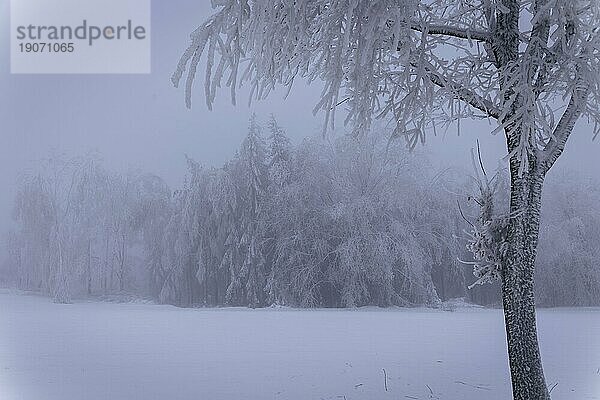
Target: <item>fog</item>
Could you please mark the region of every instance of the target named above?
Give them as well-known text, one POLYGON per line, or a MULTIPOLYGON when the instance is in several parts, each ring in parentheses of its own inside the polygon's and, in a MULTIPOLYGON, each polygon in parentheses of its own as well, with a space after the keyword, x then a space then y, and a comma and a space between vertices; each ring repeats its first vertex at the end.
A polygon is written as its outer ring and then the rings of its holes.
POLYGON ((0 0, 0 399, 15 400, 33 396, 44 400, 157 398, 195 399, 279 398, 300 399, 449 398, 508 398, 511 390, 515 399, 590 398, 597 392, 597 332, 600 325, 600 161, 593 133, 600 124, 600 4, 593 0, 525 7, 526 2, 397 1, 151 0, 151 9, 136 0, 108 2, 0 0), (62 42, 19 42, 11 54, 11 1, 13 27, 84 22, 78 29, 89 34, 88 46, 62 42), (240 87, 233 105, 225 80, 250 83, 262 94, 277 82, 294 82, 289 95, 278 87, 266 99, 250 101, 248 87, 240 87), (150 47, 150 74, 14 74, 10 69, 22 71, 147 71, 150 47), (150 40, 113 40, 124 20, 144 29, 150 40), (334 126, 323 127, 328 117, 312 110, 337 108, 334 126), (93 15, 97 48, 84 25, 93 15), (172 84, 194 81, 192 96, 172 84), (453 121, 446 130, 422 132, 453 121), (370 122, 375 112, 388 118, 370 122), (309 84, 299 77, 320 78, 309 84))
MULTIPOLYGON (((248 93, 242 89, 238 96, 238 106, 232 106, 226 90, 219 92, 213 111, 208 111, 203 98, 203 71, 199 71, 191 111, 185 108, 183 91, 174 89, 169 79, 182 52, 188 44, 189 33, 211 13, 210 2, 185 0, 169 1, 153 1, 151 34, 152 46, 152 73, 147 75, 24 75, 10 74, 9 21, 9 0, 0 0, 0 183, 0 233, 4 233, 9 224, 16 183, 21 172, 52 152, 73 156, 97 151, 108 168, 121 170, 132 167, 155 173, 173 186, 179 184, 185 172, 185 154, 207 165, 218 165, 233 154, 246 133, 249 116, 255 112, 259 120, 265 120, 272 112, 294 142, 304 137, 321 134, 323 115, 313 116, 312 110, 320 94, 318 82, 310 86, 299 80, 290 96, 284 100, 284 92, 273 93, 267 100, 247 105, 248 93)), ((494 167, 504 155, 503 137, 490 135, 491 126, 484 122, 463 121, 460 136, 454 128, 443 134, 429 135, 425 148, 443 163, 468 168, 470 163, 469 149, 476 146, 475 141, 479 138, 486 163, 494 167)), ((599 170, 598 144, 592 141, 589 126, 580 121, 565 154, 554 169, 569 167, 587 174, 599 170)), ((338 132, 343 132, 342 124, 338 123, 338 132)))

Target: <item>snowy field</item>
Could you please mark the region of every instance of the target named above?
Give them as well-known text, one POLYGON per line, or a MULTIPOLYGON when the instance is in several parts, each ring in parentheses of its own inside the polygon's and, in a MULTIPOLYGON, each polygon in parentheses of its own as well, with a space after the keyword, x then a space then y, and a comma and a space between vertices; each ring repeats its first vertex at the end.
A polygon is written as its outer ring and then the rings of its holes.
MULTIPOLYGON (((400 399, 505 400, 511 398, 501 311, 486 309, 459 309, 453 312, 422 309, 299 310, 279 309, 180 309, 169 306, 81 302, 69 305, 56 305, 46 298, 0 291, 0 400, 135 400, 348 399, 400 399)), ((542 350, 549 386, 556 384, 552 399, 600 399, 600 309, 554 309, 540 311, 538 316, 542 350)))

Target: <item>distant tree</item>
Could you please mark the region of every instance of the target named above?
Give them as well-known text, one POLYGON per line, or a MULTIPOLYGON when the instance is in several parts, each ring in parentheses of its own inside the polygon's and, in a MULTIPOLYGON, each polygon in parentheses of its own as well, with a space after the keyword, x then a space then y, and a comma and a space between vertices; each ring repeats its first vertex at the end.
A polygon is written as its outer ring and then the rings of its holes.
POLYGON ((492 251, 478 254, 497 254, 495 259, 476 259, 492 278, 498 276, 501 280, 513 393, 515 400, 550 399, 543 374, 536 329, 534 295, 534 269, 539 229, 542 187, 546 174, 562 153, 578 119, 583 116, 600 123, 600 2, 593 0, 412 1, 407 0, 353 1, 310 0, 293 2, 278 0, 222 0, 214 3, 221 8, 192 33, 190 45, 181 58, 171 81, 178 85, 187 67, 186 102, 190 107, 193 82, 203 52, 207 53, 205 92, 209 109, 224 76, 235 104, 235 90, 241 82, 250 82, 251 95, 263 99, 277 84, 290 88, 297 77, 324 80, 324 90, 316 110, 324 110, 326 124, 333 124, 336 105, 344 102, 348 107, 348 118, 356 132, 367 132, 373 115, 391 116, 396 124, 396 135, 405 136, 412 147, 423 138, 427 129, 467 117, 494 120, 506 137, 511 183, 510 208, 507 218, 493 223, 499 230, 491 235, 502 243, 492 244, 492 251))
POLYGON ((459 246, 454 237, 462 229, 460 218, 449 212, 455 205, 448 197, 437 192, 429 182, 429 172, 420 170, 424 162, 422 158, 408 152, 398 143, 388 143, 383 134, 360 138, 342 137, 330 142, 318 139, 305 140, 293 153, 290 181, 280 187, 270 184, 267 199, 266 232, 271 266, 267 287, 270 301, 288 305, 313 306, 318 305, 352 307, 370 305, 436 304, 439 299, 432 280, 432 267, 436 265, 461 281, 460 265, 456 262, 459 246), (414 209, 415 199, 428 207, 414 209))
POLYGON ((275 179, 270 182, 269 191, 267 223, 267 242, 272 250, 271 261, 266 290, 271 303, 309 307, 322 305, 327 306, 336 306, 336 294, 332 283, 327 276, 330 249, 328 245, 329 227, 323 211, 323 206, 330 193, 331 183, 323 162, 324 149, 307 140, 293 150, 290 179, 280 187, 275 179))
POLYGON ((268 124, 269 133, 268 166, 269 183, 280 187, 290 182, 292 163, 292 154, 290 141, 282 127, 280 127, 272 115, 268 124))
POLYGON ((163 237, 171 210, 171 195, 170 190, 163 180, 153 174, 141 174, 136 183, 137 191, 131 206, 132 212, 131 220, 132 224, 132 231, 139 233, 143 247, 144 259, 149 275, 148 279, 150 294, 156 298, 160 292, 161 286, 165 276, 165 247, 163 243, 163 237))
POLYGON ((75 251, 77 255, 78 273, 83 279, 86 295, 91 296, 94 290, 94 281, 98 279, 101 268, 99 264, 100 259, 99 254, 100 250, 99 241, 102 231, 100 222, 107 213, 106 201, 107 193, 105 183, 109 176, 95 157, 90 157, 82 163, 78 179, 76 181, 73 192, 74 199, 72 209, 72 217, 71 222, 78 235, 73 245, 77 247, 75 251))
POLYGON ((597 179, 585 179, 572 172, 564 172, 550 177, 546 190, 548 200, 542 208, 542 220, 540 236, 540 254, 536 263, 537 283, 537 299, 542 304, 552 306, 596 306, 600 304, 600 214, 597 209, 600 202, 600 186, 597 179))
POLYGON ((159 296, 160 302, 173 304, 179 306, 191 306, 198 300, 197 289, 199 285, 199 278, 203 278, 205 270, 200 258, 201 227, 203 223, 202 216, 202 199, 204 195, 203 176, 203 170, 200 165, 187 157, 189 174, 183 188, 175 192, 169 220, 166 225, 164 233, 166 265, 163 275, 164 279, 159 296))
POLYGON ((50 292, 49 283, 50 266, 48 250, 54 221, 54 212, 51 206, 50 193, 45 179, 40 175, 32 175, 23 179, 16 196, 13 215, 18 227, 14 233, 12 247, 14 253, 19 255, 19 268, 16 272, 17 283, 19 288, 24 289, 36 288, 45 292, 50 292))
POLYGON ((21 282, 26 289, 36 288, 50 294, 57 303, 70 303, 73 291, 74 277, 78 274, 80 265, 79 252, 81 225, 77 211, 80 206, 81 199, 77 194, 77 187, 82 178, 86 160, 82 159, 68 160, 61 156, 54 155, 43 162, 43 168, 40 172, 24 176, 22 185, 17 196, 14 216, 20 227, 20 236, 23 249, 20 264, 23 269, 21 282))
POLYGON ((18 269, 15 274, 20 288, 48 293, 58 302, 69 302, 72 296, 103 294, 132 289, 134 272, 140 274, 137 259, 140 249, 136 249, 138 238, 145 235, 145 240, 149 240, 150 225, 154 225, 153 240, 162 240, 164 223, 158 223, 158 213, 165 219, 168 214, 169 191, 158 177, 154 177, 155 189, 151 188, 147 178, 131 172, 125 176, 106 171, 95 156, 89 155, 72 159, 56 156, 51 157, 40 164, 37 172, 24 174, 15 202, 14 216, 17 226, 12 236, 11 246, 18 269), (153 201, 150 197, 163 195, 162 205, 150 205, 153 201), (149 193, 162 187, 162 194, 149 193))
POLYGON ((286 273, 280 269, 284 266, 277 260, 277 245, 282 242, 286 234, 279 224, 278 212, 287 205, 286 192, 293 179, 293 156, 290 141, 283 128, 278 125, 275 119, 272 115, 267 126, 269 130, 267 160, 268 180, 267 187, 268 195, 265 200, 264 211, 267 217, 263 224, 265 237, 264 246, 264 254, 269 269, 265 287, 267 302, 274 304, 285 304, 284 287, 277 287, 282 283, 278 277, 286 273))
POLYGON ((265 210, 265 200, 267 185, 267 177, 266 152, 260 129, 254 116, 250 120, 249 131, 241 146, 238 161, 239 165, 238 170, 241 174, 238 190, 240 194, 238 208, 239 243, 236 243, 241 254, 241 260, 239 276, 245 283, 244 291, 246 304, 253 307, 259 306, 264 302, 263 293, 265 283, 266 262, 263 250, 263 227, 260 221, 265 210))
POLYGON ((224 304, 243 304, 243 285, 240 273, 240 266, 242 262, 242 253, 239 245, 241 234, 239 223, 240 204, 241 200, 239 188, 240 187, 238 177, 240 177, 238 159, 240 154, 236 154, 233 160, 226 163, 223 168, 223 171, 215 187, 213 198, 220 203, 219 208, 219 218, 222 229, 223 240, 222 241, 222 256, 218 266, 218 270, 226 274, 224 293, 224 304))

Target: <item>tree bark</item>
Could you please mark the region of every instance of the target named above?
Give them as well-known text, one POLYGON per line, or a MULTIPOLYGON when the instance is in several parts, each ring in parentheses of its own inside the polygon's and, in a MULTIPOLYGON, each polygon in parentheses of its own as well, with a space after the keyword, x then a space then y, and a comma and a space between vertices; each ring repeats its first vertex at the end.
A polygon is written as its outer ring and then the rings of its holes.
POLYGON ((541 197, 544 176, 534 169, 520 176, 517 163, 511 163, 511 196, 510 207, 511 215, 508 227, 508 246, 502 265, 502 293, 509 359, 514 400, 549 400, 550 396, 545 381, 537 336, 534 291, 534 270, 539 230, 541 197))

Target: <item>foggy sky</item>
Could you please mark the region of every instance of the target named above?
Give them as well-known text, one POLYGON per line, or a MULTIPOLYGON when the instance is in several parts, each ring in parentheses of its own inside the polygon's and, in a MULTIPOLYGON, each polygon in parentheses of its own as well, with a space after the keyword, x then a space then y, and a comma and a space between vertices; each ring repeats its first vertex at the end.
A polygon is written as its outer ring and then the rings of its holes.
MULTIPOLYGON (((272 112, 294 141, 321 132, 322 115, 312 116, 312 109, 320 93, 319 84, 308 86, 299 80, 290 97, 284 101, 282 93, 274 93, 265 101, 247 106, 247 92, 241 89, 236 108, 231 105, 226 88, 219 93, 212 112, 207 111, 203 95, 203 71, 199 70, 191 111, 185 108, 183 91, 173 88, 169 79, 182 52, 188 44, 189 33, 211 13, 210 1, 187 0, 153 1, 151 34, 152 46, 152 73, 147 75, 10 75, 9 27, 10 23, 9 0, 0 0, 0 188, 0 239, 9 225, 11 208, 19 173, 52 151, 72 156, 85 154, 91 151, 99 152, 106 168, 122 170, 133 167, 160 175, 173 187, 180 184, 185 173, 184 153, 205 164, 217 166, 233 155, 245 134, 249 116, 254 112, 264 122, 272 112)), ((427 149, 442 162, 462 167, 470 165, 469 151, 479 137, 486 162, 493 168, 505 154, 503 137, 488 134, 493 128, 484 122, 473 123, 463 122, 460 138, 454 130, 436 137, 428 136, 427 149)), ((583 171, 587 175, 597 174, 600 169, 598 157, 599 144, 592 141, 589 125, 581 121, 555 169, 566 167, 583 171)))

